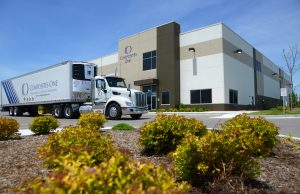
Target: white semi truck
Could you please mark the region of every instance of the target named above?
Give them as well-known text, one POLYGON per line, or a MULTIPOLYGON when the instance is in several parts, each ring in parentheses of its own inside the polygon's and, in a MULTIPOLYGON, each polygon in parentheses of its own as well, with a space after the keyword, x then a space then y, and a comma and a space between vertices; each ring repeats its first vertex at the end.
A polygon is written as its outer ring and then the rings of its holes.
POLYGON ((0 104, 3 111, 8 111, 10 116, 21 116, 26 112, 33 116, 43 113, 50 113, 57 118, 71 118, 78 117, 80 113, 92 111, 100 111, 111 119, 118 119, 123 115, 129 115, 136 120, 143 114, 147 112, 146 95, 139 91, 127 88, 123 78, 112 76, 100 77, 96 75, 96 65, 87 62, 71 61, 67 61, 56 65, 3 81, 1 83, 1 98, 0 104))

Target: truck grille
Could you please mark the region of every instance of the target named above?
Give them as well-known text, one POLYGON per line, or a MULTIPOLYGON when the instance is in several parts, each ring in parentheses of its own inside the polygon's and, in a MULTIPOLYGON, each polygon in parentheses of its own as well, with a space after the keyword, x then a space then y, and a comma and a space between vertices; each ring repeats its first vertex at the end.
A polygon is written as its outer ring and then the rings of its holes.
POLYGON ((144 93, 140 92, 136 92, 135 94, 136 100, 136 107, 145 107, 147 106, 146 99, 146 95, 144 93))

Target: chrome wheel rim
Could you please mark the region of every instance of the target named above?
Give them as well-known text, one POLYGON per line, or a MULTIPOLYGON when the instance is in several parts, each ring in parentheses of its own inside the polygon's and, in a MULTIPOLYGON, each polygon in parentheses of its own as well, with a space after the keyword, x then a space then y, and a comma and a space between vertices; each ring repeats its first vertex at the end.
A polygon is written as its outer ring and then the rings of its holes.
POLYGON ((115 107, 111 107, 109 113, 110 117, 116 117, 118 112, 117 108, 115 107))

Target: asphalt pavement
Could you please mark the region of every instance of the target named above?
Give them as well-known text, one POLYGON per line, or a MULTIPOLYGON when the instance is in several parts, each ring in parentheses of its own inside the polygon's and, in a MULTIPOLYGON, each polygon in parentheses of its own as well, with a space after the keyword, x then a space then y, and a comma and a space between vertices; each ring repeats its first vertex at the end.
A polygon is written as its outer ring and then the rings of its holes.
MULTIPOLYGON (((189 118, 195 118, 199 120, 203 121, 206 126, 211 129, 218 128, 219 125, 223 123, 227 120, 232 118, 237 115, 242 113, 242 111, 209 111, 211 112, 191 113, 175 113, 178 114, 183 115, 189 118)), ((279 133, 283 135, 290 135, 295 137, 300 138, 300 115, 268 115, 263 117, 272 122, 280 128, 279 133)), ((152 120, 156 117, 156 113, 152 112, 143 115, 140 119, 136 120, 132 120, 130 116, 125 116, 120 120, 109 120, 105 123, 104 127, 109 128, 119 123, 127 123, 137 128, 141 127, 144 123, 152 120)), ((20 117, 10 117, 17 120, 20 125, 20 129, 28 129, 29 124, 33 118, 27 115, 20 117)), ((60 127, 64 127, 70 125, 76 125, 77 119, 59 119, 60 127)), ((0 116, 4 116, 9 117, 7 112, 0 112, 0 116)), ((175 114, 173 113, 165 113, 168 114, 175 114)))

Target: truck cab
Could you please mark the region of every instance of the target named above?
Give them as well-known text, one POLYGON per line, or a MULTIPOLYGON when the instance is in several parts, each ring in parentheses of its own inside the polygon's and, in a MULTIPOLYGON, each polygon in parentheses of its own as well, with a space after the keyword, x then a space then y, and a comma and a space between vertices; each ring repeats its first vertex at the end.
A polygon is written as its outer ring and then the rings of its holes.
POLYGON ((122 77, 114 76, 96 76, 92 82, 92 102, 89 104, 87 103, 80 107, 79 111, 82 113, 93 111, 102 113, 111 119, 120 119, 122 115, 130 115, 134 119, 138 119, 144 114, 148 112, 147 108, 146 97, 145 93, 137 90, 131 89, 129 85, 127 88, 125 81, 122 77))

